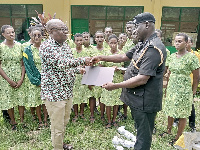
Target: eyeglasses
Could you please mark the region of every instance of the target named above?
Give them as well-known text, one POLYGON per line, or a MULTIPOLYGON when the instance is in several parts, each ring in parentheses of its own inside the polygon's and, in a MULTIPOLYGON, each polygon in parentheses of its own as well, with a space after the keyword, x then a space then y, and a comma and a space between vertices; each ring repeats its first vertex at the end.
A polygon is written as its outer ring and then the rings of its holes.
POLYGON ((34 33, 33 37, 36 38, 36 37, 40 38, 42 35, 41 34, 35 35, 34 33))
POLYGON ((55 29, 61 32, 61 31, 64 32, 68 32, 68 28, 52 28, 51 30, 55 29))

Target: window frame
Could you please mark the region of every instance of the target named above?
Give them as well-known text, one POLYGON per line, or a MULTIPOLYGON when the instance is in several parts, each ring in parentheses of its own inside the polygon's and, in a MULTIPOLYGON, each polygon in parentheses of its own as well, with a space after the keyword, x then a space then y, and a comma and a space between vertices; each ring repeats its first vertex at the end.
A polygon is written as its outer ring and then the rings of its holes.
MULTIPOLYGON (((107 27, 107 23, 111 21, 122 21, 123 23, 123 27, 122 32, 126 32, 125 28, 126 22, 130 21, 131 20, 126 20, 126 8, 132 8, 137 7, 141 8, 141 13, 144 12, 144 6, 113 6, 105 5, 107 6, 103 5, 71 5, 71 20, 76 19, 84 19, 82 18, 74 18, 72 17, 73 9, 74 6, 84 7, 88 7, 88 18, 83 18, 86 19, 89 21, 92 20, 100 20, 105 21, 105 27, 107 27), (106 8, 105 13, 105 19, 94 19, 90 18, 90 7, 104 7, 106 8), (123 19, 107 19, 108 17, 108 10, 107 12, 108 7, 119 7, 123 8, 123 19)), ((90 28, 89 29, 90 31, 90 28)))
MULTIPOLYGON (((196 32, 198 35, 200 24, 200 7, 174 7, 164 6, 163 5, 162 10, 161 24, 160 28, 162 31, 167 29, 162 29, 163 25, 163 23, 164 21, 166 25, 166 22, 172 22, 170 23, 175 22, 173 23, 178 22, 179 24, 178 29, 179 30, 174 32, 183 32, 185 31, 180 31, 181 29, 181 23, 190 23, 188 22, 193 23, 198 23, 197 27, 196 32), (186 8, 196 9, 195 8, 199 9, 199 14, 198 21, 183 21, 181 20, 183 12, 182 14, 182 10, 186 8), (179 18, 178 20, 173 20, 163 19, 163 13, 165 8, 176 8, 180 9, 179 18)), ((166 41, 163 42, 166 43, 166 41)), ((172 41, 171 44, 173 43, 172 41)), ((200 42, 199 40, 198 42, 200 42)))
MULTIPOLYGON (((9 16, 7 16, 1 15, 1 12, 0 14, 0 18, 10 18, 10 25, 13 26, 13 22, 14 23, 12 19, 15 18, 20 18, 25 19, 26 25, 25 24, 26 28, 24 33, 23 32, 24 36, 24 40, 27 41, 30 39, 28 35, 28 31, 27 33, 26 29, 28 29, 30 25, 30 21, 31 17, 28 16, 29 12, 28 14, 28 7, 31 5, 37 6, 41 6, 42 10, 43 13, 43 4, 0 4, 0 6, 3 5, 8 5, 9 7, 9 16), (25 5, 25 12, 26 10, 25 15, 25 17, 16 16, 12 16, 12 6, 16 6, 17 5, 25 5)), ((23 43, 23 41, 18 41, 21 42, 23 43)), ((22 27, 23 29, 23 26, 22 27)))

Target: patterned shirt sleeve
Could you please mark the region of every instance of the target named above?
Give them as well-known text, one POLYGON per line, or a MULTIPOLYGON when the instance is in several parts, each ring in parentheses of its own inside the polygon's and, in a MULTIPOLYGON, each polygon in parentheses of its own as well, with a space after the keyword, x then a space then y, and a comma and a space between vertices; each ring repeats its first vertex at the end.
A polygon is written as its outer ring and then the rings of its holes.
POLYGON ((50 45, 42 45, 40 48, 40 56, 43 62, 46 62, 44 63, 48 64, 54 68, 57 68, 58 70, 62 70, 64 71, 65 69, 74 68, 83 64, 85 64, 85 59, 83 58, 73 58, 73 57, 72 53, 68 53, 68 52, 63 53, 63 51, 60 51, 60 53, 57 49, 53 49, 56 48, 50 45))

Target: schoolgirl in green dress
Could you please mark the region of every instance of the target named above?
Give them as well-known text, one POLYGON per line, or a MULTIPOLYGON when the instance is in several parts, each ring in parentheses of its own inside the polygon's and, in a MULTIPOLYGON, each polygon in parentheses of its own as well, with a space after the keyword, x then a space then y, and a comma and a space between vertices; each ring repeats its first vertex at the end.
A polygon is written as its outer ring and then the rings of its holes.
POLYGON ((14 107, 18 106, 21 124, 24 120, 24 111, 26 103, 24 86, 23 83, 25 72, 25 68, 22 59, 22 55, 23 51, 22 46, 21 44, 15 41, 15 32, 13 27, 9 25, 3 25, 1 28, 2 35, 4 36, 5 40, 0 45, 0 86, 0 109, 3 110, 8 110, 9 115, 11 119, 10 123, 12 126, 12 130, 16 129, 16 126, 17 122, 15 121, 14 112, 14 107))
MULTIPOLYGON (((95 34, 95 40, 97 44, 95 48, 94 47, 93 56, 104 55, 107 53, 105 52, 109 50, 107 49, 103 46, 104 40, 104 33, 101 31, 97 31, 95 34)), ((101 104, 100 98, 102 93, 102 88, 97 86, 94 87, 95 94, 95 98, 99 100, 100 109, 101 113, 101 120, 104 121, 105 121, 104 115, 105 111, 105 106, 102 102, 101 104)), ((99 62, 97 65, 101 67, 105 65, 105 62, 99 62)), ((89 119, 92 121, 93 119, 94 118, 89 119)))
MULTIPOLYGON (((73 106, 75 115, 73 119, 72 118, 72 122, 76 122, 78 119, 78 105, 80 105, 80 115, 81 119, 85 119, 84 114, 84 109, 85 105, 88 101, 89 98, 93 96, 94 95, 91 95, 92 92, 90 90, 87 85, 82 85, 81 83, 82 75, 80 74, 76 74, 76 77, 73 89, 73 106)), ((83 49, 83 38, 82 34, 78 33, 76 33, 74 37, 74 41, 76 45, 76 48, 72 49, 72 51, 74 58, 84 57, 88 56, 87 51, 84 47, 83 49)), ((82 67, 81 65, 80 67, 82 67)))
MULTIPOLYGON (((96 54, 98 51, 94 46, 90 44, 90 34, 87 32, 83 32, 82 34, 83 38, 83 42, 84 48, 85 48, 87 52, 87 56, 90 57, 96 56, 96 54)), ((95 120, 93 119, 95 119, 94 114, 95 108, 97 111, 96 104, 95 91, 93 90, 95 90, 94 86, 88 85, 88 89, 89 87, 91 97, 89 98, 90 114, 91 112, 90 117, 90 123, 94 123, 95 120)))
POLYGON ((165 133, 171 134, 172 125, 174 120, 174 118, 179 118, 179 122, 178 129, 175 139, 171 141, 171 144, 175 144, 173 143, 180 137, 184 130, 186 123, 186 121, 191 112, 192 108, 193 96, 196 92, 199 80, 199 67, 200 67, 198 59, 194 54, 187 51, 186 46, 187 48, 188 37, 187 35, 183 33, 179 33, 175 38, 175 46, 178 51, 177 53, 170 54, 169 63, 168 62, 170 74, 169 81, 167 87, 166 94, 166 98, 165 102, 164 111, 168 117, 168 121, 167 132, 165 133), (190 74, 193 73, 193 84, 191 84, 191 81, 190 74))
MULTIPOLYGON (((107 115, 108 123, 106 126, 106 128, 111 128, 112 125, 116 127, 118 126, 115 120, 116 119, 119 105, 123 105, 123 103, 120 99, 120 94, 121 96, 122 89, 118 89, 111 91, 109 91, 105 89, 102 90, 101 99, 101 103, 105 104, 106 106, 106 111, 107 115), (113 105, 113 116, 111 120, 111 108, 113 105)), ((118 67, 122 67, 123 64, 121 63, 106 62, 105 65, 105 67, 115 67, 116 69, 114 74, 113 81, 115 83, 122 82, 123 80, 123 73, 121 70, 117 70, 118 67)), ((114 35, 109 36, 109 43, 108 43, 110 47, 110 51, 109 52, 108 50, 106 55, 110 55, 123 53, 123 52, 118 50, 117 47, 118 43, 118 39, 116 35, 112 34, 114 35)))
POLYGON ((123 47, 124 47, 127 41, 127 35, 124 33, 120 33, 118 39, 119 39, 118 42, 118 50, 122 50, 123 52, 123 47))
POLYGON ((30 35, 33 40, 34 44, 32 44, 28 46, 24 49, 23 56, 23 60, 25 67, 26 72, 25 79, 26 94, 27 102, 26 107, 28 107, 33 108, 30 110, 34 110, 35 107, 36 112, 39 122, 39 128, 43 127, 43 124, 41 116, 41 106, 42 106, 44 114, 44 125, 47 126, 47 117, 48 115, 45 104, 43 104, 43 102, 41 99, 40 92, 41 94, 41 77, 40 73, 41 69, 41 60, 39 54, 39 47, 40 47, 43 36, 42 37, 42 32, 41 28, 36 27, 34 28, 33 28, 30 34, 30 35))
MULTIPOLYGON (((127 40, 127 34, 125 33, 120 33, 119 36, 118 45, 118 49, 124 52, 125 54, 128 50, 127 47, 125 47, 127 40)), ((125 104, 122 105, 124 106, 119 106, 118 112, 120 112, 120 107, 124 107, 123 108, 124 113, 121 115, 117 121, 119 122, 123 120, 126 120, 127 118, 127 107, 129 107, 125 104)))
POLYGON ((109 49, 110 48, 108 42, 110 41, 108 39, 111 34, 112 36, 113 32, 112 27, 106 27, 104 33, 104 39, 105 39, 103 43, 103 47, 107 49, 108 48, 109 49))
MULTIPOLYGON (((22 44, 24 50, 24 48, 27 48, 25 47, 32 45, 30 44, 34 44, 34 39, 31 35, 32 29, 36 27, 34 26, 30 26, 27 30, 28 34, 30 38, 30 40, 22 44)), ((35 111, 35 107, 30 107, 31 112, 33 120, 36 120, 35 111)))

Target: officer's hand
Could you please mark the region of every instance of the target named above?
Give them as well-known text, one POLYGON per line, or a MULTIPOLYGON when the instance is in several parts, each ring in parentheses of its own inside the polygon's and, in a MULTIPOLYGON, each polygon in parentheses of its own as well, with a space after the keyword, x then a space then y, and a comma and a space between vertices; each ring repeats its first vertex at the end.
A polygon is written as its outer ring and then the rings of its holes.
POLYGON ((115 84, 110 82, 105 84, 102 86, 102 87, 109 91, 116 89, 115 84))
POLYGON ((92 57, 91 61, 90 59, 90 64, 93 65, 99 62, 100 60, 101 62, 101 58, 98 56, 94 56, 96 57, 92 57))

